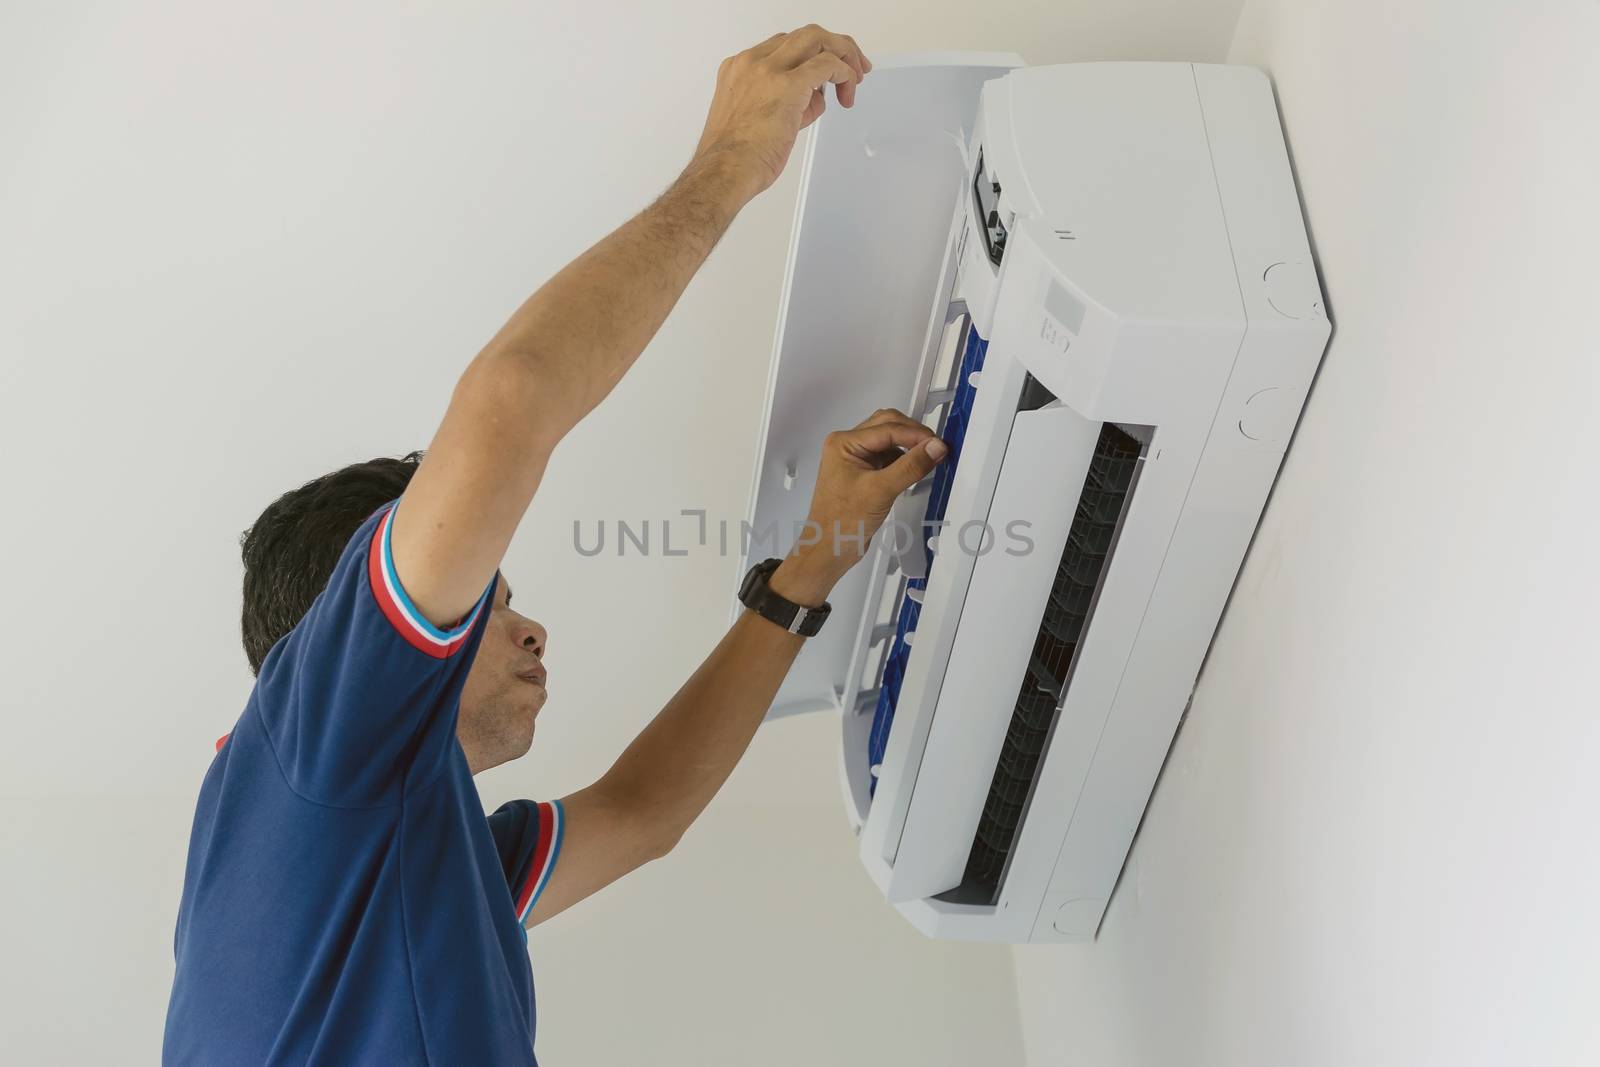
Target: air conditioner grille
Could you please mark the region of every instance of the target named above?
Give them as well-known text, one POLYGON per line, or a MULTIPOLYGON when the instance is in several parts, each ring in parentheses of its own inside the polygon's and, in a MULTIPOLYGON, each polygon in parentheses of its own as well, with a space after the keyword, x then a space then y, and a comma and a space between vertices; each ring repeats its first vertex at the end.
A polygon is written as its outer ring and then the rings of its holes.
POLYGON ((1047 745, 1050 729, 1063 699, 1072 661, 1089 617, 1095 595, 1105 571, 1116 528, 1132 486, 1142 449, 1139 441, 1109 423, 1102 428, 1014 708, 974 840, 961 886, 946 896, 957 901, 993 903, 1047 745))

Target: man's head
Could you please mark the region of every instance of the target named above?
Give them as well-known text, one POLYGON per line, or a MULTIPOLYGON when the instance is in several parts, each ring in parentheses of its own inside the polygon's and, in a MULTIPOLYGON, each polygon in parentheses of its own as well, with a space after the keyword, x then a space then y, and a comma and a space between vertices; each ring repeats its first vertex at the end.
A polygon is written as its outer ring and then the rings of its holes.
MULTIPOLYGON (((401 496, 424 456, 419 450, 400 459, 379 458, 345 467, 310 482, 274 500, 240 540, 245 570, 241 624, 244 647, 253 674, 258 674, 269 651, 300 622, 328 581, 344 549, 360 525, 382 505, 401 496)), ((473 773, 522 756, 532 743, 535 716, 546 701, 544 658, 547 641, 545 628, 511 609, 512 589, 501 574, 493 591, 490 616, 462 692, 456 733, 473 773)))

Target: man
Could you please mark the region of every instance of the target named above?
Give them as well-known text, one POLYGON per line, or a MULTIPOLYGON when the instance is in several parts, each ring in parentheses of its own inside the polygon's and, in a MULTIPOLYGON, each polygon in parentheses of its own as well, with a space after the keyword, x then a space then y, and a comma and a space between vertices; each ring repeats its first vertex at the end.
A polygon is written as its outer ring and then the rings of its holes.
MULTIPOLYGON (((511 608, 512 590, 497 569, 559 440, 606 396, 644 348, 740 207, 778 178, 799 132, 820 115, 828 83, 846 107, 871 66, 852 39, 811 26, 773 37, 722 63, 703 135, 689 167, 653 205, 575 260, 528 299, 463 373, 425 459, 377 460, 332 473, 278 499, 245 536, 244 638, 257 683, 233 731, 221 741, 200 793, 176 935, 177 968, 165 1033, 164 1060, 176 1064, 533 1064, 535 1010, 525 931, 673 847, 741 757, 804 639, 756 611, 746 611, 693 675, 599 781, 556 802, 506 804, 486 820, 471 775, 526 753, 545 699, 546 631, 511 608)), ((924 425, 888 409, 825 440, 809 518, 830 535, 793 551, 766 576, 766 592, 788 611, 821 606, 901 492, 933 470, 945 447, 924 425)))

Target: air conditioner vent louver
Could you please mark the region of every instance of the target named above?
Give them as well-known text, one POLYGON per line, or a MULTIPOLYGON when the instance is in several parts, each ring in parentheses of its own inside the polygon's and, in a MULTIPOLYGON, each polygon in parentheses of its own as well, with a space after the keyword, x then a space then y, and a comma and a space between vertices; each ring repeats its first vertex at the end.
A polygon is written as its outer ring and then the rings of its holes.
POLYGON ((961 886, 950 897, 963 902, 993 903, 1047 743, 1050 729, 1064 695, 1074 654, 1087 623, 1095 593, 1105 569, 1116 528, 1132 486, 1141 450, 1140 442, 1109 423, 1102 428, 1031 655, 977 829, 961 886))

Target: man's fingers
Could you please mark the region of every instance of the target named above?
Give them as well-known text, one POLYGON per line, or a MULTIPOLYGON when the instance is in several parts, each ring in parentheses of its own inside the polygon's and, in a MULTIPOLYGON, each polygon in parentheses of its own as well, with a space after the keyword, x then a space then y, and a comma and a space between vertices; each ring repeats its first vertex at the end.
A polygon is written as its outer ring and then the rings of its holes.
POLYGON ((796 67, 820 51, 831 51, 845 59, 855 70, 860 68, 860 55, 854 41, 845 35, 835 34, 816 24, 810 24, 789 32, 774 50, 770 53, 774 59, 789 68, 796 67))
POLYGON ((877 451, 882 451, 891 447, 907 448, 934 434, 927 426, 896 413, 871 419, 848 431, 843 431, 844 438, 853 444, 860 443, 877 451))
POLYGON ((897 496, 926 476, 948 452, 948 447, 925 424, 916 421, 896 409, 886 408, 877 411, 855 429, 846 433, 847 445, 857 457, 879 468, 879 476, 893 495, 897 496), (899 456, 897 450, 905 450, 899 456))
POLYGON ((854 458, 874 468, 884 468, 898 458, 897 450, 915 448, 934 436, 933 431, 924 425, 907 420, 879 422, 844 432, 838 436, 846 452, 854 458))
POLYGON ((809 60, 796 69, 793 76, 813 90, 819 89, 827 83, 832 81, 836 86, 836 95, 843 106, 852 106, 854 99, 854 92, 857 75, 851 67, 835 54, 824 52, 809 60))
POLYGON ((791 33, 768 54, 786 70, 799 67, 818 54, 824 52, 834 54, 843 60, 855 74, 855 81, 859 82, 870 66, 853 39, 845 35, 832 33, 817 25, 809 25, 791 33))
POLYGON ((821 53, 795 70, 793 77, 814 91, 820 92, 831 81, 835 86, 835 94, 841 106, 850 107, 854 104, 857 75, 842 59, 830 53, 821 53))
POLYGON ((856 428, 863 428, 885 422, 900 422, 912 425, 922 425, 904 413, 895 408, 883 408, 876 411, 858 424, 856 428))
POLYGON ((883 480, 896 496, 908 489, 927 476, 948 453, 948 448, 942 440, 930 435, 927 439, 907 451, 878 474, 873 476, 883 480))

